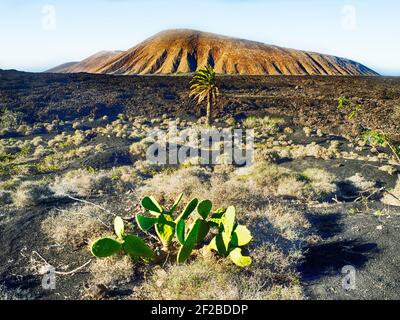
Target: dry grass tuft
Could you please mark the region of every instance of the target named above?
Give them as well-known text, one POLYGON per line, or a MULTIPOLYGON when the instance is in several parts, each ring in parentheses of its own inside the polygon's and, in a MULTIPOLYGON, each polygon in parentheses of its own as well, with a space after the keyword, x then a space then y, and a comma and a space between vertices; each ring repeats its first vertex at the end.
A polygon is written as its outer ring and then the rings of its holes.
POLYGON ((203 192, 206 190, 205 186, 210 177, 210 173, 207 170, 196 167, 190 167, 177 170, 172 173, 161 173, 146 181, 143 187, 138 190, 141 197, 147 195, 152 195, 162 203, 168 203, 172 201, 182 192, 184 193, 187 198, 190 198, 198 196, 202 199, 207 194, 203 192))
POLYGON ((114 288, 123 285, 132 281, 134 277, 134 262, 129 256, 120 254, 122 255, 116 255, 112 257, 101 259, 97 259, 90 265, 91 281, 90 279, 91 284, 98 285, 103 285, 109 288, 114 288))
POLYGON ((200 196, 203 198, 207 198, 211 200, 215 209, 223 207, 226 208, 231 205, 233 205, 238 209, 239 213, 247 213, 248 210, 254 210, 265 204, 267 200, 254 183, 243 183, 234 179, 226 179, 226 177, 220 176, 215 176, 211 179, 209 188, 204 189, 204 193, 200 196))
POLYGON ((259 238, 260 243, 268 236, 266 230, 262 230, 265 228, 260 227, 259 222, 262 221, 266 224, 271 224, 271 225, 279 235, 289 240, 301 240, 308 234, 311 226, 309 222, 302 211, 296 209, 281 203, 270 203, 270 204, 258 210, 251 213, 248 218, 248 224, 254 231, 255 236, 259 238))
POLYGON ((301 179, 300 175, 288 169, 277 166, 279 165, 264 163, 259 163, 241 172, 236 177, 237 180, 243 182, 249 182, 254 183, 257 188, 259 188, 264 195, 279 196, 287 196, 299 198, 303 198, 303 189, 305 184, 301 179))
POLYGON ((109 233, 112 233, 112 228, 107 228, 105 224, 110 220, 110 216, 104 212, 92 206, 86 205, 88 206, 80 206, 66 210, 61 213, 49 216, 42 223, 42 231, 51 239, 57 243, 63 245, 71 245, 76 248, 79 248, 89 244, 94 239, 109 233))
POLYGON ((39 204, 49 199, 55 195, 47 183, 42 181, 25 181, 20 185, 12 195, 13 203, 18 207, 34 206, 39 204))
POLYGON ((69 194, 75 194, 83 196, 89 196, 95 194, 110 194, 114 192, 114 182, 111 175, 107 172, 90 172, 86 170, 78 169, 80 170, 71 171, 61 177, 57 177, 52 187, 54 191, 58 194, 62 195, 69 194))
POLYGON ((322 169, 314 168, 309 168, 302 172, 303 177, 308 181, 311 188, 311 192, 313 196, 318 197, 336 193, 337 192, 336 177, 332 174, 322 169))

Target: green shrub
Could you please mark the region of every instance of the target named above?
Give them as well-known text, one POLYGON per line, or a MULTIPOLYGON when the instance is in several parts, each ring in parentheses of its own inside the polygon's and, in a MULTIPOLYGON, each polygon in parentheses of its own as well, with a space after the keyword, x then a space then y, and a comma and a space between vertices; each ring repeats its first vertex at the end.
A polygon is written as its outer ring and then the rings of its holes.
POLYGON ((347 115, 348 120, 351 120, 355 118, 362 109, 362 105, 354 104, 351 100, 346 97, 340 97, 338 100, 338 110, 340 110, 344 111, 347 115))
POLYGON ((382 132, 378 130, 365 130, 362 134, 362 139, 366 142, 375 147, 377 146, 384 147, 388 147, 396 158, 399 163, 400 163, 400 145, 396 145, 394 141, 392 141, 392 139, 382 132))
POLYGON ((0 129, 3 129, 16 128, 21 124, 23 116, 23 113, 19 112, 14 112, 10 110, 7 108, 2 108, 0 111, 0 129))

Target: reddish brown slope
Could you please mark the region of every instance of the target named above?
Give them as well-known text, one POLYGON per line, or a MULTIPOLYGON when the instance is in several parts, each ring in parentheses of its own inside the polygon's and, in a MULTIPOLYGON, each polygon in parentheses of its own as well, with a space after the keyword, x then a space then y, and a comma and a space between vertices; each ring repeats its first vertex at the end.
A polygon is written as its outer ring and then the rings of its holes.
POLYGON ((107 63, 111 59, 117 56, 123 52, 121 51, 101 51, 91 56, 80 62, 75 62, 67 63, 49 70, 46 72, 55 73, 73 73, 86 72, 90 73, 94 69, 98 68, 98 67, 107 63))
POLYGON ((93 73, 120 74, 164 74, 193 72, 208 63, 214 66, 217 73, 228 74, 273 75, 378 75, 374 71, 356 62, 346 59, 311 52, 282 48, 252 41, 227 37, 209 33, 183 29, 184 30, 168 30, 157 34, 129 50, 90 70, 93 73))

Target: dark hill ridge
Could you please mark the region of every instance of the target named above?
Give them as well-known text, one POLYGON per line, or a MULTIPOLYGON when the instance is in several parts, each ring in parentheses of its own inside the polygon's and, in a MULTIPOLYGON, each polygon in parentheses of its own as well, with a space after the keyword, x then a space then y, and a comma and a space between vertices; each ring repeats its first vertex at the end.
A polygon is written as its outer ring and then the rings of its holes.
MULTIPOLYGON (((188 73, 194 72, 204 65, 209 64, 213 65, 217 73, 224 74, 259 75, 378 75, 376 72, 359 63, 343 58, 316 53, 284 48, 252 41, 186 29, 164 31, 159 33, 128 50, 110 57, 105 61, 99 61, 86 66, 84 71, 89 73, 118 74, 130 75, 135 74, 165 74, 188 73)), ((67 72, 76 72, 73 68, 67 72)))

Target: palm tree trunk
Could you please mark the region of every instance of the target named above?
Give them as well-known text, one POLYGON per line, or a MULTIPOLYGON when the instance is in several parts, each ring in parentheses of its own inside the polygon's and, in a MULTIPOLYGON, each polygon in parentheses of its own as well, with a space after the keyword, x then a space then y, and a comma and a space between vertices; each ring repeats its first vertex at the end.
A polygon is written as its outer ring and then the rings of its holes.
POLYGON ((213 121, 213 105, 212 95, 210 94, 208 94, 207 101, 207 123, 208 125, 212 125, 213 121))

